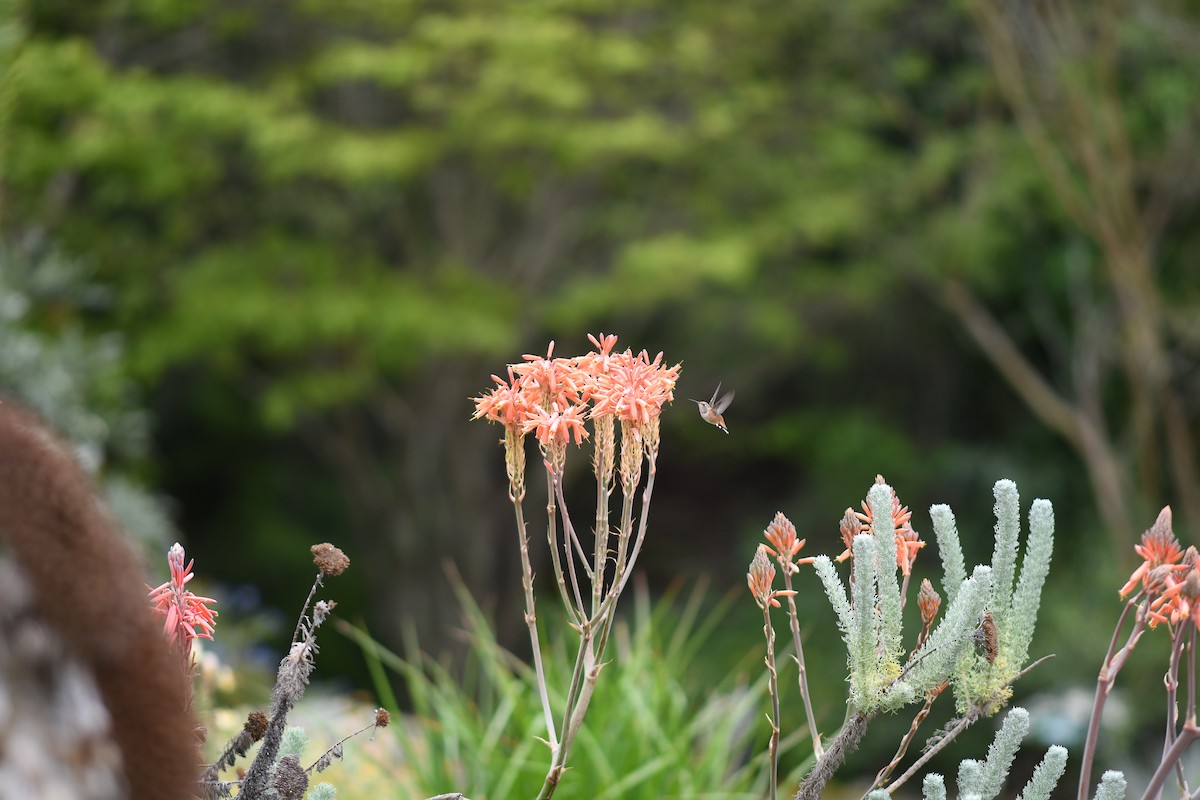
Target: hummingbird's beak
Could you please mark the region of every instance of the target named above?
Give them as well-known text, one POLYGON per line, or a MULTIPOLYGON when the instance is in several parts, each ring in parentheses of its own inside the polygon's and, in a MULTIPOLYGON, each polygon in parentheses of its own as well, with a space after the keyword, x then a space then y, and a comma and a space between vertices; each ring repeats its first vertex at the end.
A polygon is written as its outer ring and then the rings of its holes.
POLYGON ((692 402, 696 403, 699 405, 703 404, 704 401, 694 400, 696 399, 689 398, 692 402))

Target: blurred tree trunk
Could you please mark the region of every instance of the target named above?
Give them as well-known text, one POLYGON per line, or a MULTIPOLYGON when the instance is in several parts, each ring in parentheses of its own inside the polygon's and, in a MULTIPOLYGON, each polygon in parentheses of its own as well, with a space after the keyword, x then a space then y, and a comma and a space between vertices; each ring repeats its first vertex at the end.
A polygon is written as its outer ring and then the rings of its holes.
POLYGON ((1186 403, 1182 381, 1197 362, 1185 343, 1172 336, 1167 309, 1157 278, 1159 239, 1179 200, 1180 166, 1195 173, 1195 160, 1182 157, 1195 149, 1194 124, 1182 124, 1168 136, 1157 166, 1134 150, 1118 84, 1119 36, 1124 14, 1136 8, 1119 3, 1019 2, 976 0, 970 5, 987 47, 996 79, 1055 197, 1073 223, 1093 241, 1102 259, 1097 280, 1107 295, 1100 304, 1087 296, 1073 301, 1072 387, 1056 389, 964 281, 949 281, 940 299, 1036 416, 1070 443, 1085 465, 1103 521, 1120 553, 1161 503, 1176 502, 1188 524, 1200 524, 1200 491, 1195 460, 1196 405, 1186 403), (1113 387, 1124 394, 1123 417, 1113 413, 1113 387))
MULTIPOLYGON (((399 644, 407 626, 412 625, 423 648, 436 652, 455 643, 450 633, 463 619, 448 574, 451 563, 481 605, 496 604, 496 627, 501 643, 522 653, 527 642, 520 605, 519 558, 497 427, 468 421, 474 409, 469 399, 490 387, 489 374, 503 372, 503 363, 429 357, 411 374, 380 381, 362 401, 315 415, 300 427, 300 434, 337 475, 358 552, 369 554, 365 570, 374 608, 382 610, 376 634, 392 645, 399 644)), ((581 187, 548 176, 530 191, 524 206, 514 206, 468 170, 449 167, 437 171, 430 184, 437 251, 426 262, 476 264, 484 274, 501 277, 530 297, 545 296, 555 265, 567 264, 578 228, 581 187)), ((534 336, 535 318, 513 320, 518 341, 534 336)), ((530 529, 535 567, 540 562, 536 527, 530 529)), ((507 359, 520 360, 515 351, 507 359)))

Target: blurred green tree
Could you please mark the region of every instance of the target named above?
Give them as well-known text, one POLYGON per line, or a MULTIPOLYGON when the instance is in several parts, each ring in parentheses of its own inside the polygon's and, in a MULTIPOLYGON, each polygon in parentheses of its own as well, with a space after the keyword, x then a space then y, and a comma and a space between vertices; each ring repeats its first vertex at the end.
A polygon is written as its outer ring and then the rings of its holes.
MULTIPOLYGON (((1130 536, 1135 502, 1162 503, 1180 488, 1130 477, 1139 459, 1098 461, 1041 406, 979 331, 997 331, 1046 389, 1094 380, 1088 402, 1144 422, 1147 399, 1141 387, 1093 375, 1107 347, 1105 252, 1048 177, 1006 72, 996 81, 984 56, 995 37, 978 35, 968 3, 918 7, 892 0, 735 3, 568 0, 540 2, 108 0, 87 5, 48 0, 29 8, 29 35, 7 88, 12 120, 3 179, 7 235, 42 231, 89 260, 117 294, 110 322, 128 334, 134 371, 150 390, 166 452, 164 484, 186 500, 185 521, 245 556, 230 575, 262 578, 283 537, 349 535, 380 616, 374 628, 396 643, 403 614, 422 620, 422 641, 432 642, 455 613, 434 564, 453 556, 470 585, 513 595, 517 576, 494 435, 466 424, 467 400, 503 362, 556 336, 564 353, 600 327, 685 362, 685 392, 706 397, 718 379, 738 388, 727 440, 675 414, 656 511, 678 536, 647 547, 663 571, 746 562, 731 531, 753 531, 774 505, 787 502, 802 530, 825 521, 820 541, 836 542, 837 511, 883 470, 913 507, 960 500, 1005 474, 1066 504, 1084 500, 1093 486, 1112 533, 1130 536), (1111 513, 1098 470, 1120 471, 1123 513, 1111 513), (995 364, 1033 411, 1022 410, 989 364, 995 364), (962 330, 983 347, 984 359, 962 344, 962 330)), ((1132 151, 1184 153, 1195 121, 1193 67, 1160 45, 1189 10, 1168 5, 1123 19, 1119 67, 1132 151)), ((1157 352, 1173 365, 1183 420, 1195 424, 1194 292, 1187 256, 1195 194, 1177 180, 1159 235, 1138 245, 1172 337, 1157 352)), ((1110 428, 1110 449, 1123 449, 1124 429, 1110 428)))

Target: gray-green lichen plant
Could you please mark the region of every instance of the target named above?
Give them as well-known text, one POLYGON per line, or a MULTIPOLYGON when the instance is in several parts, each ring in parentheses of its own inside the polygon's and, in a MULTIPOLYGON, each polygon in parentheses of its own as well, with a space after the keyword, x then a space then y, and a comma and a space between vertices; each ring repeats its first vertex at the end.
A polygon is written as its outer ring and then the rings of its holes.
MULTIPOLYGON (((848 590, 828 556, 818 557, 813 564, 835 611, 848 652, 849 709, 842 729, 801 785, 796 800, 816 798, 848 753, 856 748, 873 716, 926 700, 947 682, 952 686, 960 719, 942 737, 946 742, 977 719, 997 713, 1010 700, 1013 682, 1024 673, 1053 545, 1054 519, 1051 502, 1035 499, 1029 514, 1029 532, 1018 578, 1017 567, 1020 531, 1019 497, 1015 483, 1003 479, 995 484, 995 546, 990 566, 977 565, 968 579, 954 515, 946 504, 932 506, 931 514, 944 572, 943 589, 950 604, 939 625, 907 659, 902 639, 902 601, 892 517, 893 489, 880 482, 867 495, 873 522, 869 532, 853 537, 853 566, 848 590), (983 627, 993 625, 987 647, 977 648, 983 627)), ((1007 717, 985 762, 965 761, 959 777, 960 797, 992 798, 998 795, 1013 755, 1028 727, 1028 713, 1015 707, 1007 717)), ((1066 750, 1052 746, 1022 799, 1046 798, 1065 767, 1066 750)), ((1107 773, 1097 796, 1110 800, 1124 795, 1123 777, 1107 773)), ((936 800, 946 797, 941 776, 930 775, 925 780, 924 797, 936 800)), ((911 769, 885 789, 874 790, 868 797, 884 799, 927 761, 923 756, 911 769)))

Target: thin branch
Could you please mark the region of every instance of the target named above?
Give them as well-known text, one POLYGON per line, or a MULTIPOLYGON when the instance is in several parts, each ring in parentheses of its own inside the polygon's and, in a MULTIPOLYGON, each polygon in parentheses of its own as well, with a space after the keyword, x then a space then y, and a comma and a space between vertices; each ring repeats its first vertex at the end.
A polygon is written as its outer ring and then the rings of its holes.
POLYGON ((798 667, 798 683, 806 715, 814 756, 818 760, 823 756, 824 752, 811 700, 807 679, 807 673, 796 605, 792 592, 791 563, 787 562, 789 566, 783 568, 785 588, 789 593, 787 597, 789 622, 796 653, 793 657, 798 667))
MULTIPOLYGON (((931 747, 899 778, 887 787, 887 792, 892 793, 906 782, 922 768, 928 761, 968 727, 984 715, 991 703, 985 701, 975 705, 931 747)), ((1010 686, 1037 666, 1054 657, 1054 654, 1049 654, 1032 662, 1002 685, 1000 691, 1010 686)))
POLYGON ((1145 592, 1140 592, 1127 602, 1114 630, 1106 656, 1097 679, 1097 686, 1081 759, 1079 784, 1077 790, 1077 800, 1088 800, 1092 769, 1103 710, 1115 679, 1141 635, 1145 627, 1144 608, 1139 604, 1145 597, 1145 592), (1124 646, 1117 652, 1116 646, 1120 633, 1131 611, 1138 608, 1134 626, 1124 646))
POLYGON ((926 700, 922 708, 914 718, 907 733, 903 738, 895 754, 890 762, 878 772, 872 785, 864 794, 862 800, 866 800, 867 796, 876 789, 884 786, 889 778, 905 755, 920 726, 927 717, 935 700, 948 685, 948 683, 944 683, 940 686, 927 694, 926 700))
POLYGON ((529 545, 523 513, 523 505, 519 497, 512 497, 518 532, 522 571, 522 585, 525 597, 525 612, 524 616, 529 632, 536 678, 548 737, 552 748, 558 747, 558 739, 549 697, 547 684, 542 659, 536 620, 536 609, 533 588, 533 576, 529 553, 529 545))

